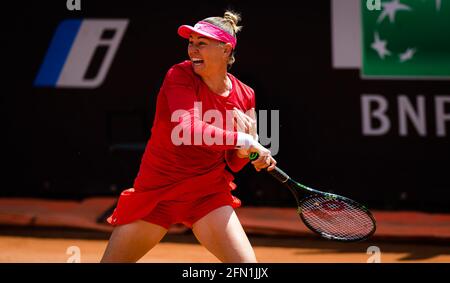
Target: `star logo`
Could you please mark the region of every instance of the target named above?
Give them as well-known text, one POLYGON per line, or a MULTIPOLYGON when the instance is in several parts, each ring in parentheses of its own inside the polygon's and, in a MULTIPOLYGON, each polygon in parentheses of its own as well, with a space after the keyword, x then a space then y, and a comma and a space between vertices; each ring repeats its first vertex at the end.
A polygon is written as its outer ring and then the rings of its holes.
POLYGON ((391 23, 395 23, 395 16, 398 11, 411 11, 412 9, 408 6, 400 3, 400 0, 393 0, 393 1, 386 3, 382 3, 383 8, 383 12, 380 15, 377 21, 379 24, 383 21, 386 16, 388 16, 391 23))
POLYGON ((375 31, 374 37, 374 41, 371 46, 378 54, 381 59, 385 59, 383 58, 387 55, 391 55, 391 52, 386 48, 387 42, 386 40, 381 40, 378 33, 376 32, 375 31))
POLYGON ((401 64, 402 63, 404 62, 412 59, 417 50, 414 48, 408 48, 403 54, 402 52, 399 56, 401 64))
POLYGON ((450 6, 446 6, 450 1, 434 0, 382 0, 380 11, 370 11, 364 7, 361 9, 363 33, 361 77, 366 78, 402 78, 450 79, 450 6))
MULTIPOLYGON (((441 3, 442 5, 441 0, 435 0, 436 11, 440 11, 441 9, 441 3)), ((425 0, 423 0, 421 0, 423 1, 425 0)), ((429 0, 426 0, 427 1, 429 0)))
POLYGON ((440 11, 441 5, 441 0, 436 0, 436 10, 439 11, 440 11))

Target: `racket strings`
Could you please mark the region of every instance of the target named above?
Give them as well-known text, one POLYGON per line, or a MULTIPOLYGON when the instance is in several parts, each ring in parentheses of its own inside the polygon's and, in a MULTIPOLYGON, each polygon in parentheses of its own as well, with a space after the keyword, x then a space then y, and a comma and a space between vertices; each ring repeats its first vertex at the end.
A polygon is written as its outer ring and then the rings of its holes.
POLYGON ((337 199, 331 200, 328 198, 320 196, 316 196, 303 201, 300 207, 303 218, 308 225, 314 230, 326 237, 342 239, 343 240, 357 240, 365 237, 372 232, 374 228, 374 224, 372 219, 365 210, 356 204, 337 199))

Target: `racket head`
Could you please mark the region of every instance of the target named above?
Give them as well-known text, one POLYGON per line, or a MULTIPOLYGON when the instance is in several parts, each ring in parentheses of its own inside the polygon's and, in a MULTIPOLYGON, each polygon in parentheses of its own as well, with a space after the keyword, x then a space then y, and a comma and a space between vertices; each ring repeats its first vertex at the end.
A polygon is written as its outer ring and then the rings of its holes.
POLYGON ((298 213, 306 226, 311 230, 324 238, 337 241, 348 242, 362 241, 372 236, 376 230, 376 220, 368 209, 355 201, 345 197, 328 193, 322 193, 320 194, 314 194, 304 198, 299 202, 298 213))

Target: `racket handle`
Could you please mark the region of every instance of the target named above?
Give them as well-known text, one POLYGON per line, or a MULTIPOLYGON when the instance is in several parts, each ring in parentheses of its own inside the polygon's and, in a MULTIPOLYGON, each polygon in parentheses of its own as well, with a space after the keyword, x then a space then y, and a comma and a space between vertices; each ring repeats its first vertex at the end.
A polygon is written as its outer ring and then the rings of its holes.
MULTIPOLYGON (((277 167, 276 166, 273 170, 269 171, 266 170, 266 173, 267 172, 275 178, 282 183, 286 183, 290 178, 286 173, 277 167)), ((249 159, 252 161, 256 160, 259 158, 259 154, 255 152, 251 152, 249 156, 249 159)))

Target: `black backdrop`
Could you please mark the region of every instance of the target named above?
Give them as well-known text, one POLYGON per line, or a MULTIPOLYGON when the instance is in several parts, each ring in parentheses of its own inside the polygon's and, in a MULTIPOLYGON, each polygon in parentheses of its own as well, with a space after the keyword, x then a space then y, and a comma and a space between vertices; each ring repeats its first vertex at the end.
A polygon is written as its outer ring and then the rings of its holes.
MULTIPOLYGON (((258 109, 280 110, 280 148, 276 158, 280 167, 306 184, 352 197, 379 209, 414 209, 434 211, 448 210, 450 206, 450 179, 449 175, 450 145, 448 135, 440 138, 433 134, 422 137, 413 132, 406 137, 399 136, 395 118, 396 95, 403 94, 415 101, 417 94, 427 98, 427 121, 431 124, 434 118, 433 97, 437 94, 450 94, 450 81, 427 81, 361 80, 358 70, 334 70, 331 61, 331 6, 329 0, 311 1, 158 1, 82 1, 82 11, 67 11, 65 1, 42 1, 24 2, 3 11, 10 16, 3 38, 7 51, 5 60, 10 63, 2 95, 2 134, 3 186, 0 192, 2 196, 26 196, 56 198, 78 198, 101 195, 118 195, 120 191, 131 186, 138 169, 143 147, 149 137, 155 106, 156 96, 164 76, 170 66, 185 59, 187 43, 175 33, 179 24, 190 24, 209 16, 223 15, 225 8, 232 8, 242 13, 244 29, 239 35, 236 63, 230 72, 255 89, 258 109), (70 18, 84 19, 101 18, 125 18, 130 21, 103 85, 94 89, 34 87, 33 83, 56 28, 61 21, 70 18), (382 136, 363 136, 361 128, 361 96, 366 93, 382 94, 391 106, 387 112, 393 120, 391 131, 382 136)), ((236 176, 237 194, 246 205, 292 206, 294 202, 288 192, 267 176, 256 172, 248 166, 236 176)))

